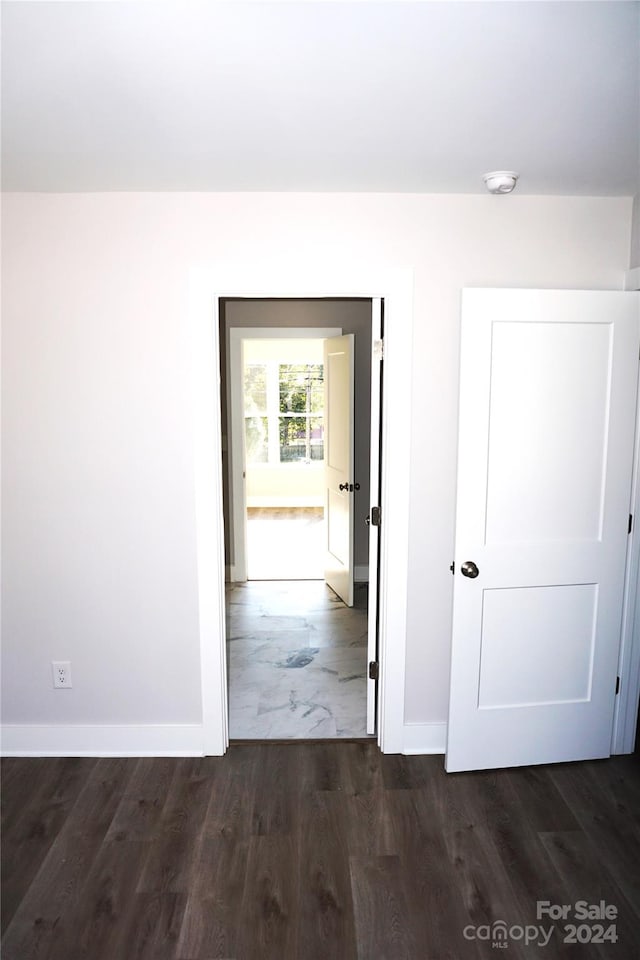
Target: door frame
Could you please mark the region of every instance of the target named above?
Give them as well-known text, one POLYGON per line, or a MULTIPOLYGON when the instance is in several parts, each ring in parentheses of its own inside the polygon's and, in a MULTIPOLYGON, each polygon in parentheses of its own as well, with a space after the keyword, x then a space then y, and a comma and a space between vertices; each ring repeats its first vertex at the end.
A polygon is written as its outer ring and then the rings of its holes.
POLYGON ((341 327, 299 327, 293 328, 228 326, 226 330, 226 386, 228 418, 227 447, 230 453, 228 470, 229 514, 231 521, 231 542, 233 546, 233 562, 229 566, 229 577, 231 582, 243 582, 247 580, 246 526, 246 486, 244 482, 246 449, 243 427, 244 407, 242 385, 243 341, 247 339, 323 339, 342 334, 341 327))
MULTIPOLYGON (((620 693, 616 699, 612 743, 612 754, 626 754, 634 751, 638 721, 640 717, 639 707, 640 691, 640 371, 639 367, 639 381, 631 499, 629 510, 634 519, 628 545, 621 639, 618 673, 620 680, 620 693)), ((640 292, 640 267, 628 271, 625 277, 624 291, 631 293, 640 292)))
POLYGON ((385 386, 380 424, 384 435, 380 500, 382 519, 380 569, 380 667, 377 736, 379 746, 384 753, 401 753, 403 744, 408 567, 413 306, 413 271, 408 268, 387 268, 376 265, 318 265, 264 262, 224 264, 192 268, 189 289, 194 451, 194 489, 200 645, 203 748, 204 755, 224 755, 229 742, 226 675, 224 529, 222 499, 222 442, 220 386, 219 299, 239 297, 324 298, 382 298, 385 302, 385 386))
POLYGON ((628 539, 620 648, 617 674, 620 678, 620 690, 615 702, 611 754, 628 754, 634 751, 637 726, 640 715, 639 709, 640 689, 640 366, 639 373, 631 498, 629 512, 633 518, 632 529, 628 539))

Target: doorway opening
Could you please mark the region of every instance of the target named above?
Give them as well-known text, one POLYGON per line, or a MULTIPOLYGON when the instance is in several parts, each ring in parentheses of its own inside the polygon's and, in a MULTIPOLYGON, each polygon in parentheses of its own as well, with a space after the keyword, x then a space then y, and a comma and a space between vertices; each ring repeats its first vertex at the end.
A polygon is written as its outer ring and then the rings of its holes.
MULTIPOLYGON (((221 390, 224 500, 229 734, 232 739, 360 737, 375 733, 375 691, 372 705, 368 672, 370 643, 369 564, 369 482, 371 434, 371 300, 268 300, 231 298, 220 301, 221 390), (358 425, 353 432, 349 484, 351 593, 343 600, 325 582, 328 529, 327 519, 325 401, 325 343, 346 330, 354 330, 355 362, 351 376, 352 418, 358 425)), ((379 449, 379 421, 374 445, 379 449)), ((372 628, 377 628, 376 603, 372 628)))
POLYGON ((242 416, 232 416, 232 428, 244 434, 244 451, 246 574, 248 580, 321 580, 324 576, 324 501, 323 490, 324 450, 324 392, 323 339, 312 337, 273 338, 261 339, 251 337, 242 339, 240 379, 242 384, 242 416))

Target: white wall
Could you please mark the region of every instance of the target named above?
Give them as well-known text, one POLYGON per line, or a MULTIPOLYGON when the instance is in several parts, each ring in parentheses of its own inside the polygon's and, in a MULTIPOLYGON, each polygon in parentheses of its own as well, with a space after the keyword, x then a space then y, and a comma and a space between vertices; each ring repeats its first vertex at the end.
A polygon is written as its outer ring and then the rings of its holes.
POLYGON ((247 466, 246 473, 246 499, 247 507, 269 508, 274 507, 322 507, 324 503, 323 466, 322 462, 307 463, 292 463, 279 465, 259 464, 247 466))
POLYGON ((294 264, 306 261, 410 266, 415 271, 412 416, 411 529, 405 720, 413 724, 446 719, 452 579, 448 569, 453 550, 460 292, 464 285, 621 289, 628 262, 632 204, 627 198, 544 198, 523 196, 102 194, 98 195, 6 195, 3 200, 3 708, 5 722, 41 724, 198 724, 200 713, 195 534, 188 338, 188 274, 191 264, 278 258, 294 264), (72 660, 74 689, 58 693, 51 690, 50 660, 72 660))
MULTIPOLYGON (((310 463, 299 462, 283 463, 246 463, 246 503, 248 507, 308 506, 318 507, 323 505, 323 465, 321 461, 310 463)), ((244 343, 244 363, 323 363, 323 341, 311 339, 287 340, 263 340, 247 339, 244 343)))

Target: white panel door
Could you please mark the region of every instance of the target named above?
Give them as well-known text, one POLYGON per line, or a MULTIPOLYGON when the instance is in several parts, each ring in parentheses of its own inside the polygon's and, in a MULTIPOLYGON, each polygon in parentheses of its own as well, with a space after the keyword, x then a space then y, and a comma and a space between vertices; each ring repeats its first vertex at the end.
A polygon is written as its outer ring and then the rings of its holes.
POLYGON ((354 423, 354 334, 324 340, 325 414, 325 522, 326 540, 325 581, 349 607, 353 606, 353 559, 354 423))
POLYGON ((634 437, 640 321, 640 299, 638 294, 614 292, 467 290, 463 295, 457 513, 451 681, 446 768, 450 771, 606 757, 610 752, 620 635, 634 437))

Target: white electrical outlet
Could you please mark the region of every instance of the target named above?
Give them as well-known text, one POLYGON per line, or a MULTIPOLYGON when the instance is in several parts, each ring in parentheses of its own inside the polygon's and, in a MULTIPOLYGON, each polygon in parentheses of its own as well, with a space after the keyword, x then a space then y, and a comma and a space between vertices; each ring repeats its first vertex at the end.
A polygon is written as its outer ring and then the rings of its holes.
POLYGON ((70 661, 52 661, 53 679, 53 687, 57 689, 72 688, 71 665, 70 661))

